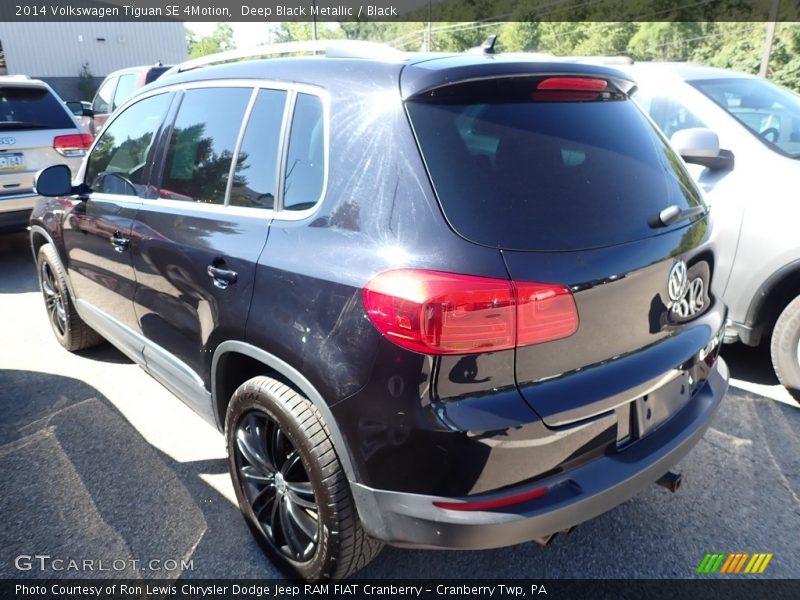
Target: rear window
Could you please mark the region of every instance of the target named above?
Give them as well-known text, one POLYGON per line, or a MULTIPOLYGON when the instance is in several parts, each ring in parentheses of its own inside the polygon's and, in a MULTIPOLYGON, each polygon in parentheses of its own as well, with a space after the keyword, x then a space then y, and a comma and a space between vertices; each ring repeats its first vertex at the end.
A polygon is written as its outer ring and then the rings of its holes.
POLYGON ((495 79, 450 86, 407 102, 408 112, 441 207, 452 227, 465 238, 486 245, 519 250, 575 250, 615 245, 663 233, 666 229, 652 229, 648 222, 663 209, 673 204, 685 209, 703 202, 681 161, 638 108, 621 93, 536 92, 540 78, 495 79))
POLYGON ((59 100, 47 88, 10 86, 0 88, 0 130, 41 129, 68 129, 77 127, 59 100))

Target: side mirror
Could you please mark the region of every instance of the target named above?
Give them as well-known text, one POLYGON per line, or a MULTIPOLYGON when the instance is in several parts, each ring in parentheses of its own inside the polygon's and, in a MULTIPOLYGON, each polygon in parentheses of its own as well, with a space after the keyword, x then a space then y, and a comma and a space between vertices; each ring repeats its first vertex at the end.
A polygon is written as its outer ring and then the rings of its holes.
POLYGON ((68 166, 60 164, 48 167, 38 172, 34 179, 34 192, 40 195, 50 197, 54 197, 68 195, 72 194, 73 189, 71 183, 71 172, 68 166))
POLYGON ((91 103, 80 101, 69 101, 65 103, 75 117, 94 117, 94 112, 91 107, 91 103))
POLYGON ((687 128, 674 133, 670 140, 673 147, 687 163, 698 164, 713 169, 721 169, 733 167, 733 153, 727 150, 721 150, 718 135, 710 129, 702 128, 687 128))

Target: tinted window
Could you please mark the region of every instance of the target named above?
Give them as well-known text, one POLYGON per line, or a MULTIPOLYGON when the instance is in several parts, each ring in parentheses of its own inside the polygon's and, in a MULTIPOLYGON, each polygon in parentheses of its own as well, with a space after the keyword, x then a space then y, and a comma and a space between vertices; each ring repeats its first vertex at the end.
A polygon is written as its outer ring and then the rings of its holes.
POLYGON ((56 97, 45 88, 23 87, 0 87, 0 130, 27 129, 54 129, 75 128, 75 123, 56 97))
POLYGON ((224 203, 232 159, 244 112, 252 91, 245 88, 209 88, 188 90, 183 99, 170 137, 160 192, 162 198, 219 204, 224 203))
POLYGON ((667 96, 651 95, 648 90, 640 88, 633 96, 636 101, 653 120, 665 134, 668 138, 678 131, 689 128, 706 127, 707 126, 683 104, 672 98, 667 96))
POLYGON ((324 125, 322 101, 316 95, 298 94, 293 116, 287 157, 283 208, 287 210, 303 210, 313 207, 320 199, 324 181, 324 125))
POLYGON ((718 104, 764 142, 776 150, 794 158, 800 158, 800 96, 789 91, 766 80, 765 79, 716 79, 704 81, 694 81, 690 83, 718 104))
POLYGON ((145 166, 156 133, 163 119, 169 104, 169 94, 159 94, 142 100, 131 106, 119 115, 104 129, 88 159, 86 181, 95 192, 112 193, 130 195, 142 195, 142 187, 145 183, 145 166))
POLYGON ((93 101, 93 112, 102 114, 110 112, 111 100, 117 78, 112 78, 103 82, 103 83, 97 92, 93 101))
POLYGON ((250 115, 245 134, 239 152, 229 204, 238 206, 274 209, 274 201, 277 189, 277 159, 286 92, 271 90, 260 90, 250 115))
POLYGON ((408 103, 408 110, 442 208, 454 229, 469 240, 496 247, 527 250, 566 250, 599 247, 632 241, 664 232, 650 228, 648 222, 661 210, 673 204, 684 207, 700 204, 700 196, 681 162, 634 103, 619 94, 576 92, 536 92, 537 78, 520 78, 477 82, 450 87, 408 103))
POLYGON ((115 108, 119 106, 132 96, 136 88, 136 83, 137 75, 133 74, 121 75, 115 92, 114 101, 114 106, 115 108))

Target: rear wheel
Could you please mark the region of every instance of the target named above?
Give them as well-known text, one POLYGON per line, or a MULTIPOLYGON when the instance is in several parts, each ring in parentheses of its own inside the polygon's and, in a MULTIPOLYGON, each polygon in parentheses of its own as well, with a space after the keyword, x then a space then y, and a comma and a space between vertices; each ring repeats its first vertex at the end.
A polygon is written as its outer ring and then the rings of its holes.
POLYGON ((780 315, 775 325, 771 340, 771 355, 774 368, 779 381, 786 387, 796 400, 800 403, 800 295, 789 303, 780 315))
POLYGON ((76 311, 66 284, 66 274, 56 251, 52 244, 45 244, 40 249, 37 256, 38 277, 51 327, 59 343, 66 349, 73 352, 94 346, 102 342, 103 338, 87 325, 80 317, 76 311))
POLYGON ((313 580, 344 578, 366 565, 380 552, 382 544, 365 533, 358 518, 348 483, 330 439, 327 427, 316 407, 304 397, 281 382, 267 377, 255 377, 238 388, 228 408, 225 427, 229 467, 240 507, 249 525, 266 552, 281 569, 294 575, 313 580))

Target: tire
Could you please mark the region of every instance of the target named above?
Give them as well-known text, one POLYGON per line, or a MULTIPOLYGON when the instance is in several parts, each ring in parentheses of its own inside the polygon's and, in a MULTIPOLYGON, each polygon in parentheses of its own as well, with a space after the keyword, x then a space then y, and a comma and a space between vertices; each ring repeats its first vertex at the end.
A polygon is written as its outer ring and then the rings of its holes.
POLYGON ((800 295, 789 303, 780 315, 774 327, 771 339, 771 354, 774 370, 781 384, 785 386, 793 397, 800 403, 800 295))
POLYGON ((45 244, 40 249, 37 256, 37 270, 40 289, 43 295, 51 327, 57 340, 66 350, 73 352, 96 346, 104 341, 102 337, 85 323, 78 314, 75 308, 66 283, 66 273, 55 249, 51 244, 45 244))
POLYGON ((236 390, 227 409, 225 428, 229 468, 239 504, 247 522, 265 552, 283 572, 309 580, 341 579, 353 574, 375 558, 382 548, 382 543, 369 537, 360 523, 347 480, 330 439, 328 429, 316 407, 304 397, 280 381, 262 376, 247 381, 236 390))

